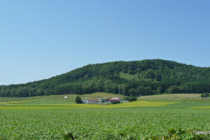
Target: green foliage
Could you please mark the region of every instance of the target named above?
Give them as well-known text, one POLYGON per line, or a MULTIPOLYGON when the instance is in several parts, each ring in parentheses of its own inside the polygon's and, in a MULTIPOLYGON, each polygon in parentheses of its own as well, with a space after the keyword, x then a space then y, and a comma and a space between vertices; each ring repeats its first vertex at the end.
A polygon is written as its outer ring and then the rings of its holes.
POLYGON ((161 81, 162 80, 162 76, 161 75, 157 75, 155 78, 156 81, 161 81))
POLYGON ((210 97, 210 93, 202 93, 201 96, 202 98, 206 98, 210 97))
POLYGON ((0 86, 0 97, 28 97, 35 96, 52 95, 75 94, 85 94, 97 92, 107 92, 111 93, 127 95, 127 96, 152 95, 158 93, 201 93, 210 92, 210 68, 205 68, 197 67, 193 66, 165 60, 156 59, 154 60, 150 60, 134 61, 126 62, 122 61, 99 64, 89 65, 82 67, 61 75, 53 77, 49 79, 32 82, 24 84, 12 85, 4 86, 0 86))
POLYGON ((82 103, 82 99, 78 96, 75 98, 75 102, 78 104, 81 104, 82 103))
MULTIPOLYGON (((176 128, 171 128, 168 130, 168 134, 164 136, 158 137, 160 136, 154 136, 152 135, 148 138, 150 139, 153 140, 209 140, 210 138, 210 134, 198 134, 196 133, 200 131, 194 130, 185 130, 180 127, 181 128, 175 129, 176 128)), ((210 133, 207 131, 202 131, 200 132, 205 132, 210 133)), ((145 139, 149 139, 147 138, 145 138, 145 139)))
POLYGON ((68 134, 63 134, 63 139, 66 140, 74 140, 75 139, 73 135, 71 134, 73 133, 66 133, 68 134))
POLYGON ((131 102, 132 101, 136 101, 138 99, 135 97, 125 97, 125 100, 129 100, 131 102))

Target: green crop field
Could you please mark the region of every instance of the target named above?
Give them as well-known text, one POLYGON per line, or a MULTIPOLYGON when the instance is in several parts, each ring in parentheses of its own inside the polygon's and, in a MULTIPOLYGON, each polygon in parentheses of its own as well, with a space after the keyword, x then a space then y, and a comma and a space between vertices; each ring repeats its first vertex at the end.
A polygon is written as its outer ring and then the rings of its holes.
MULTIPOLYGON (((103 140, 111 139, 122 140, 135 139, 137 140, 145 138, 151 139, 152 135, 161 139, 163 136, 168 135, 168 130, 173 128, 177 130, 180 128, 184 130, 189 130, 210 131, 210 101, 206 100, 202 102, 190 101, 169 101, 165 100, 161 101, 153 101, 155 100, 147 101, 138 101, 112 105, 107 105, 77 104, 67 101, 50 99, 38 100, 31 98, 31 100, 21 101, 0 102, 0 139, 4 140, 46 140, 79 139, 85 139, 90 140, 94 139, 103 140)), ((193 135, 185 135, 186 138, 190 139, 193 135)))

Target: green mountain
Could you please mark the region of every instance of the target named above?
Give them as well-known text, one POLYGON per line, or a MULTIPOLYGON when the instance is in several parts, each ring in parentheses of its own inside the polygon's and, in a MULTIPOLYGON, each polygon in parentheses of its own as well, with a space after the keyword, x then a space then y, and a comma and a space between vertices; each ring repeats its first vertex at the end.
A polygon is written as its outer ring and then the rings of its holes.
POLYGON ((155 59, 151 60, 134 61, 126 62, 122 61, 99 64, 88 65, 71 71, 67 73, 44 80, 32 82, 24 84, 12 85, 4 86, 0 86, 0 97, 24 97, 42 95, 74 94, 84 94, 96 92, 108 92, 117 94, 130 95, 149 95, 159 93, 199 93, 210 92, 210 68, 204 68, 188 65, 166 60, 155 59))

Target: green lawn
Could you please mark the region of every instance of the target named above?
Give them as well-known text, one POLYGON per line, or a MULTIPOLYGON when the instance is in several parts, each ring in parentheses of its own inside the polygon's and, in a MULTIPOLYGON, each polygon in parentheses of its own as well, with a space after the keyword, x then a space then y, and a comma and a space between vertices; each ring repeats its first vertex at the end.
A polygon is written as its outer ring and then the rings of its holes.
POLYGON ((62 104, 60 105, 65 104, 75 104, 75 102, 64 101, 60 100, 36 100, 34 101, 21 103, 21 105, 25 105, 32 104, 36 105, 43 104, 47 104, 45 105, 50 104, 62 104))
POLYGON ((180 94, 166 94, 154 95, 142 96, 137 98, 141 100, 150 99, 148 100, 155 99, 168 99, 166 100, 171 99, 179 99, 177 100, 184 99, 201 99, 201 94, 188 94, 184 93, 186 94, 182 94, 178 93, 180 94))

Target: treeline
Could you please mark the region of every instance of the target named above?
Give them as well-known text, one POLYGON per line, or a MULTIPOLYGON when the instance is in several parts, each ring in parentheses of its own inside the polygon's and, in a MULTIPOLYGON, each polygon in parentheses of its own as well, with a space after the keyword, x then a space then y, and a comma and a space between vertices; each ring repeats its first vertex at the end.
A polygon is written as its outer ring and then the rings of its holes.
POLYGON ((159 93, 199 93, 210 92, 210 68, 204 68, 196 67, 191 65, 181 64, 176 62, 157 59, 155 60, 149 60, 126 62, 121 61, 117 62, 113 62, 101 64, 88 65, 81 68, 76 69, 70 72, 45 80, 37 81, 24 84, 4 86, 0 86, 0 97, 23 97, 48 95, 71 94, 84 94, 96 92, 108 92, 117 94, 121 94, 130 96, 149 95, 159 93))

